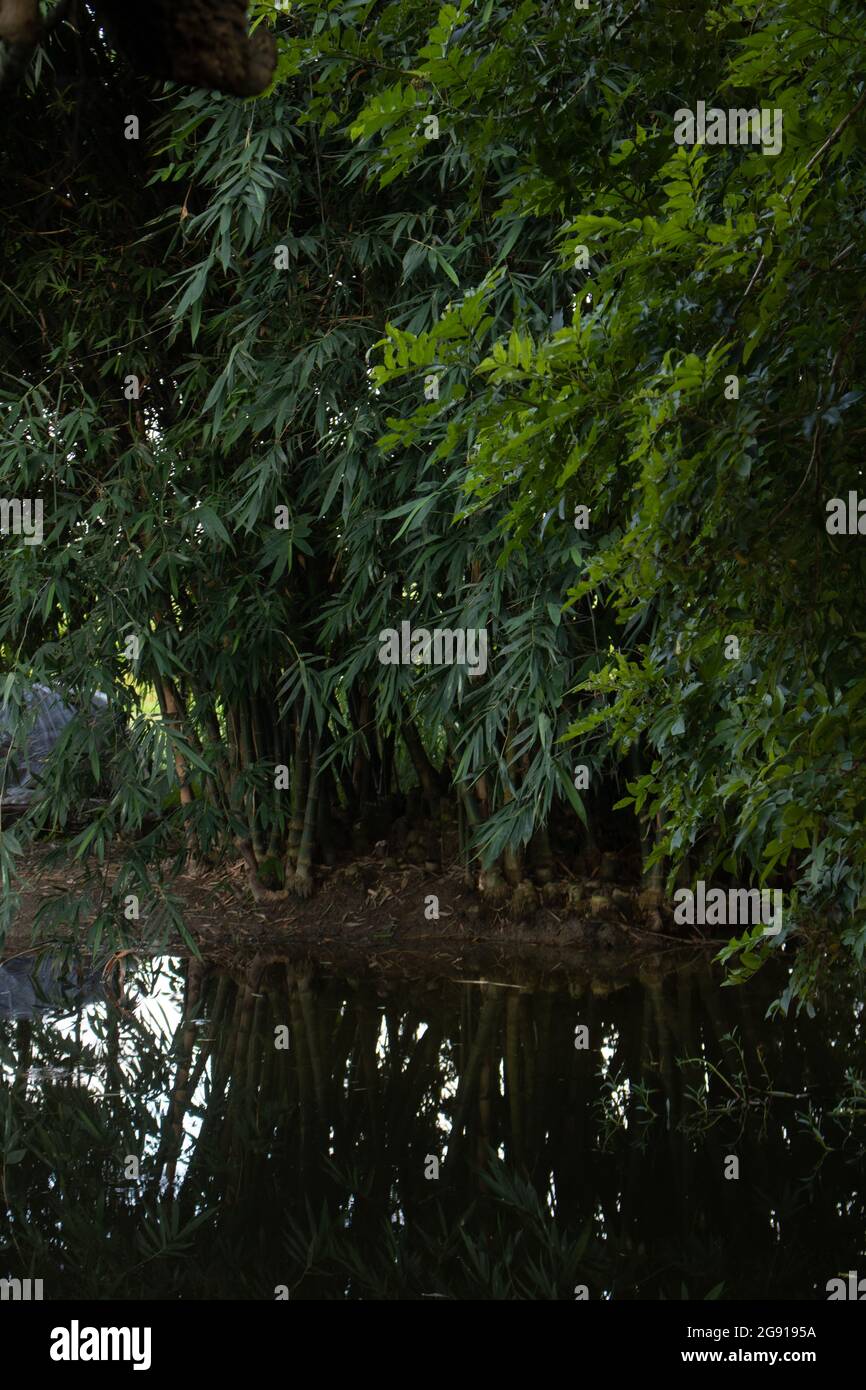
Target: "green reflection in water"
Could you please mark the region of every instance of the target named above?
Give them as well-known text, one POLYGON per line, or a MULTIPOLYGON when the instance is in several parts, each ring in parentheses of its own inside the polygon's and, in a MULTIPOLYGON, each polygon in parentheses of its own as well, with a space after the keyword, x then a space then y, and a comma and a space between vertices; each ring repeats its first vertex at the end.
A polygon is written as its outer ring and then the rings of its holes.
POLYGON ((0 1212, 0 1277, 42 1278, 46 1298, 272 1298, 280 1285, 294 1298, 573 1298, 576 1285, 586 1284, 590 1298, 823 1298, 827 1279, 864 1263, 862 1017, 857 988, 843 982, 814 1018, 764 1019, 779 982, 760 976, 745 990, 722 990, 706 963, 677 967, 655 959, 627 982, 602 980, 580 970, 497 964, 493 984, 463 964, 445 979, 425 967, 379 968, 260 958, 233 970, 185 959, 122 962, 101 975, 70 979, 68 961, 33 957, 13 964, 19 983, 0 992, 0 1212), (724 1178, 727 1155, 739 1158, 739 1180, 724 1178), (588 1028, 589 1048, 574 1047, 577 1027, 588 1028), (37 982, 29 994, 18 987, 27 969, 37 982))

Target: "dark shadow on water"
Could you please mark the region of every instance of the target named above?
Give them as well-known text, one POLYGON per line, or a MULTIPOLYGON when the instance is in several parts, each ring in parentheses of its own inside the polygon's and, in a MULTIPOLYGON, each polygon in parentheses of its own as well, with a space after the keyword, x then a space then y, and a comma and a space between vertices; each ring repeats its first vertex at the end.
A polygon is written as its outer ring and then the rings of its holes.
POLYGON ((461 965, 383 970, 376 962, 257 959, 232 969, 183 958, 112 962, 103 976, 44 955, 20 958, 0 973, 0 1165, 0 1277, 42 1278, 46 1298, 274 1299, 277 1290, 295 1299, 480 1298, 572 1299, 583 1285, 591 1298, 826 1298, 826 1280, 866 1261, 861 991, 844 981, 814 1017, 764 1018, 780 981, 764 971, 744 989, 720 989, 720 975, 704 961, 647 960, 626 980, 587 969, 497 963, 493 973, 461 965))

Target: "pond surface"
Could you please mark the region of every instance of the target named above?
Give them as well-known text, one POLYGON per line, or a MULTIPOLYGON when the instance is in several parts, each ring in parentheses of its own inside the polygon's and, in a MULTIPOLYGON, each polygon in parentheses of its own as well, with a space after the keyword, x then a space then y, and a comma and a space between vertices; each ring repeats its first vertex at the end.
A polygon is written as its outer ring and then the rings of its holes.
POLYGON ((720 988, 721 975, 705 961, 648 960, 628 978, 598 978, 593 967, 498 964, 486 974, 454 951, 422 962, 258 959, 231 969, 186 958, 121 959, 104 976, 47 955, 19 957, 0 971, 0 1277, 42 1278, 45 1298, 190 1299, 562 1298, 685 1298, 825 1299, 828 1279, 865 1265, 863 1005, 842 986, 814 1017, 764 1018, 785 977, 762 972, 744 988, 720 988))

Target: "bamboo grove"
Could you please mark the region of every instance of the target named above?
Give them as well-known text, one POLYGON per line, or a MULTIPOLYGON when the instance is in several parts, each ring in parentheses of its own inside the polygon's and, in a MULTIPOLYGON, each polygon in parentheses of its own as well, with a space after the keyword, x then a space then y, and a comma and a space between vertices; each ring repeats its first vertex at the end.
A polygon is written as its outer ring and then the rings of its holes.
POLYGON ((802 993, 830 938, 863 952, 862 551, 824 530, 824 501, 857 486, 861 444, 863 85, 854 3, 568 5, 470 0, 433 11, 414 0, 252 5, 253 21, 275 28, 279 58, 273 87, 250 102, 131 78, 83 2, 53 36, 3 114, 7 146, 0 329, 0 479, 4 493, 45 499, 45 544, 1 540, 0 645, 8 701, 34 678, 77 693, 109 692, 116 721, 76 721, 51 761, 43 803, 0 837, 4 920, 14 911, 16 862, 33 832, 70 824, 97 783, 110 790, 74 834, 73 852, 98 865, 121 835, 124 860, 99 922, 116 926, 126 894, 173 912, 161 865, 175 849, 199 862, 240 852, 256 898, 312 892, 316 863, 367 850, 403 815, 419 828, 419 860, 433 870, 455 845, 493 902, 616 850, 656 891, 696 872, 786 886, 803 943, 802 993), (786 139, 776 159, 742 148, 675 147, 672 112, 716 92, 784 111, 786 139), (380 633, 411 627, 485 630, 490 644, 487 669, 381 664, 380 633))

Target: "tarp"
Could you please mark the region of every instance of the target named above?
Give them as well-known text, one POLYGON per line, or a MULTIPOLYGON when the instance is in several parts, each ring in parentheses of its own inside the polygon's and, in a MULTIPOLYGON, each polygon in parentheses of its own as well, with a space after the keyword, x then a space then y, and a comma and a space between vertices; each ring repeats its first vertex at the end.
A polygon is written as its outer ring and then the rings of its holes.
MULTIPOLYGON (((18 706, 0 704, 0 797, 5 805, 26 807, 38 790, 38 779, 50 752, 63 730, 78 712, 63 700, 58 693, 45 685, 35 683, 24 693, 24 702, 28 711, 34 711, 35 721, 23 751, 13 742, 10 755, 10 745, 22 715, 18 706)), ((99 693, 93 699, 93 713, 103 712, 109 707, 105 694, 99 693)))

